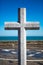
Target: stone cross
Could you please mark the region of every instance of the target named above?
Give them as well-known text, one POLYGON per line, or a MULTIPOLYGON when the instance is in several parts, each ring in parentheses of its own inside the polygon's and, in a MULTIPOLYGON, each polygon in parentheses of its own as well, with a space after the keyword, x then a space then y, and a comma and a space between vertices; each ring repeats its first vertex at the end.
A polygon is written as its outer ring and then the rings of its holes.
MULTIPOLYGON (((18 44, 19 48, 19 64, 17 65, 26 65, 26 34, 25 30, 31 29, 29 30, 39 29, 39 22, 26 22, 26 8, 18 8, 18 23, 16 22, 5 22, 5 29, 8 30, 14 30, 15 29, 16 30, 17 28, 18 32, 18 39, 19 37, 18 41, 20 42, 18 42, 19 46, 18 44)), ((13 33, 12 32, 12 34, 13 34, 13 33)))

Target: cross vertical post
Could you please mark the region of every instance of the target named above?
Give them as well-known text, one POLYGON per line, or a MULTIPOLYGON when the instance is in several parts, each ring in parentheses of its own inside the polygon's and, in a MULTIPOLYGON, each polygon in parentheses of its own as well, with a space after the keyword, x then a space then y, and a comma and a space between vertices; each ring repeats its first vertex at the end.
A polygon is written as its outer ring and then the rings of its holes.
POLYGON ((21 8, 21 10, 19 7, 18 12, 18 20, 21 25, 21 27, 18 33, 19 35, 20 40, 19 38, 19 40, 20 44, 19 42, 20 46, 20 48, 19 46, 20 50, 20 65, 26 65, 26 31, 24 27, 24 23, 26 22, 26 9, 25 8, 21 8))

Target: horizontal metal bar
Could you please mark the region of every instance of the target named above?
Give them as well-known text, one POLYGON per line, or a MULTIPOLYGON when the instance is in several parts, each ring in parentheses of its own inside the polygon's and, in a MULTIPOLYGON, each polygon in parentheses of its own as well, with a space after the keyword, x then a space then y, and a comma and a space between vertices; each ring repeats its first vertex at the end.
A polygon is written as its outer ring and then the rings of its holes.
MULTIPOLYGON (((18 61, 18 59, 12 59, 0 58, 0 60, 7 60, 10 61, 8 60, 14 61, 18 61)), ((43 61, 43 60, 25 60, 28 61, 43 61)))
POLYGON ((7 60, 10 61, 8 60, 14 61, 18 61, 18 59, 12 59, 0 58, 0 60, 7 60))
POLYGON ((43 60, 25 60, 28 61, 43 61, 43 60))

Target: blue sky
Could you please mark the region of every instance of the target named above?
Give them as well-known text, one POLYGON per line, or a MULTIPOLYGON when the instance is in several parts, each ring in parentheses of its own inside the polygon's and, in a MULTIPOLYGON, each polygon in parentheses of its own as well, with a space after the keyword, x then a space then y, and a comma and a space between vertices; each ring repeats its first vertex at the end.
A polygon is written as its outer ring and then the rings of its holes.
POLYGON ((40 23, 40 30, 30 30, 26 31, 26 35, 29 36, 43 36, 43 0, 0 0, 0 36, 17 36, 18 35, 18 31, 16 30, 17 31, 13 30, 9 30, 11 31, 5 30, 4 29, 4 22, 7 21, 11 22, 12 21, 18 21, 18 8, 24 8, 25 6, 26 10, 26 20, 29 21, 39 21, 40 23))

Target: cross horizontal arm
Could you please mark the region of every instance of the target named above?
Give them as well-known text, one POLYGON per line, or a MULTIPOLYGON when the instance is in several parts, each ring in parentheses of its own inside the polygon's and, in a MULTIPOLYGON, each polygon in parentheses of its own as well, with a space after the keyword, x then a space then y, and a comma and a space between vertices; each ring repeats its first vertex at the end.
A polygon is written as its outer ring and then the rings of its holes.
POLYGON ((31 30, 37 29, 35 30, 39 29, 40 25, 40 23, 38 22, 26 22, 25 24, 25 28, 31 30))
POLYGON ((9 30, 18 29, 20 27, 19 23, 15 22, 5 22, 5 28, 4 26, 5 30, 9 30))

